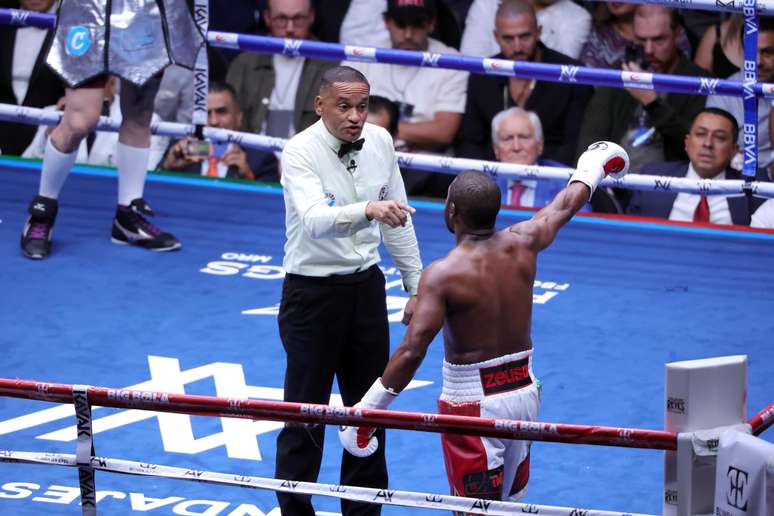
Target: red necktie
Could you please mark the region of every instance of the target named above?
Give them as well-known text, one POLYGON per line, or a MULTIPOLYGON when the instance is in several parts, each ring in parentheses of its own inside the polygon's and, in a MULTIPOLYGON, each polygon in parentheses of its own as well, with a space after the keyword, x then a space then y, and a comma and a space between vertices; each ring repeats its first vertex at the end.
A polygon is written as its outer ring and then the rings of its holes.
POLYGON ((710 212, 708 203, 707 196, 702 196, 694 212, 693 222, 706 223, 710 223, 710 212))
POLYGON ((513 181, 510 186, 510 191, 511 199, 509 205, 515 207, 520 207, 521 203, 520 198, 526 187, 517 181, 513 181))

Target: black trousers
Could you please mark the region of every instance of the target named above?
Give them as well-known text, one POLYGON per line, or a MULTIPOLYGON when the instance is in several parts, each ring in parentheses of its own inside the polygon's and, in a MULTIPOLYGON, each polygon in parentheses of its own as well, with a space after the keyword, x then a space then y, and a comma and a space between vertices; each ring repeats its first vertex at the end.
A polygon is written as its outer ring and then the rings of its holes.
MULTIPOLYGON (((367 270, 353 274, 320 278, 287 274, 284 283, 278 321, 281 339, 287 355, 287 365, 284 384, 284 401, 328 404, 335 374, 345 406, 351 406, 357 403, 383 371, 389 358, 389 339, 384 276, 376 265, 367 270)), ((316 482, 319 473, 323 450, 325 426, 287 423, 277 438, 276 479, 316 482)), ((376 432, 380 447, 371 457, 357 458, 342 450, 340 484, 378 488, 386 488, 388 479, 384 453, 385 435, 382 428, 376 432)), ((279 503, 283 516, 315 516, 310 496, 277 492, 279 503)), ((379 515, 382 508, 378 505, 342 500, 343 515, 379 515)), ((341 448, 337 441, 334 449, 341 448)))

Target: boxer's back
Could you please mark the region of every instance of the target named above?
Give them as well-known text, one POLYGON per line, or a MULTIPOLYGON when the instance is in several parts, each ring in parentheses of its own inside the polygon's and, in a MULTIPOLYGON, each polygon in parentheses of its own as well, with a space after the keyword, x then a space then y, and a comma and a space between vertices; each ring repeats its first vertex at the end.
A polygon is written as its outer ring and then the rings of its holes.
POLYGON ((499 356, 531 349, 530 328, 532 305, 532 291, 536 267, 536 250, 526 242, 529 237, 506 230, 489 236, 468 240, 451 251, 443 260, 446 313, 444 336, 446 360, 452 363, 475 363, 499 356))

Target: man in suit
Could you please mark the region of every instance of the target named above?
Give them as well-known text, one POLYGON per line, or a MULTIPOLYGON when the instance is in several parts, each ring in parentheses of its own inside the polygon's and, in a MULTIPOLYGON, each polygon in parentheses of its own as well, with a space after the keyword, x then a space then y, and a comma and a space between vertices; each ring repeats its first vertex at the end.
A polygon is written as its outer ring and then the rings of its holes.
MULTIPOLYGON (((263 181, 279 181, 278 164, 273 152, 241 147, 234 143, 217 143, 197 140, 189 137, 181 139, 171 145, 160 165, 161 169, 183 172, 212 177, 256 180, 263 181)), ((238 131, 242 126, 242 115, 236 95, 232 87, 225 83, 211 82, 209 86, 208 101, 208 127, 212 127, 238 131)))
MULTIPOLYGON (((495 115, 490 126, 494 153, 498 161, 505 163, 554 167, 567 167, 562 163, 541 157, 544 147, 542 124, 537 114, 519 107, 512 107, 495 115)), ((514 208, 528 207, 541 208, 548 204, 568 183, 564 180, 505 180, 506 195, 504 205, 514 208)), ((588 203, 580 211, 588 211, 588 203)))
MULTIPOLYGON (((574 162, 575 149, 585 107, 594 90, 589 86, 538 81, 520 78, 489 75, 469 74, 466 104, 460 133, 461 139, 457 152, 457 156, 490 160, 494 158, 489 128, 495 114, 510 107, 517 106, 536 113, 542 122, 545 136, 543 156, 564 163, 574 162)), ((494 35, 502 52, 492 58, 576 66, 583 64, 547 47, 539 41, 541 33, 534 8, 527 0, 504 0, 497 9, 494 35)))
MULTIPOLYGON (((244 117, 244 127, 246 131, 282 138, 288 138, 312 125, 318 118, 314 110, 314 99, 324 71, 338 64, 334 62, 299 57, 243 52, 230 64, 226 80, 235 89, 244 117)), ((263 10, 263 17, 271 36, 281 38, 312 39, 310 29, 315 19, 315 13, 309 0, 269 0, 267 9, 263 10)))
MULTIPOLYGON (((55 104, 65 94, 64 85, 57 76, 45 63, 45 51, 50 44, 54 32, 34 27, 18 27, 7 25, 0 25, 0 103, 40 108, 55 104)), ((37 128, 33 125, 9 122, 0 122, 0 149, 3 154, 21 155, 33 139, 37 128)), ((54 0, 21 0, 20 5, 21 9, 40 12, 53 12, 54 0)))
MULTIPOLYGON (((735 118, 728 112, 718 108, 705 108, 696 116, 684 141, 689 161, 652 163, 646 165, 641 169, 642 174, 694 179, 723 180, 742 179, 740 172, 730 167, 731 160, 738 150, 737 142, 739 127, 735 118)), ((716 195, 712 196, 664 191, 639 191, 634 191, 627 210, 629 214, 663 218, 675 221, 691 221, 699 223, 749 225, 751 212, 763 203, 763 199, 751 198, 749 207, 747 197, 743 195, 728 196, 716 195)), ((766 181, 765 173, 761 171, 757 180, 766 181)))

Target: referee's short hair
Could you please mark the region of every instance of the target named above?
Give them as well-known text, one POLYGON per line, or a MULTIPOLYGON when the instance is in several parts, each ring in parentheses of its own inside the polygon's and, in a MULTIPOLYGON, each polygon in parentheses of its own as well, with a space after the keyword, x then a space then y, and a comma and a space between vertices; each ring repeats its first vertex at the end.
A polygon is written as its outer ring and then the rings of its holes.
POLYGON ((347 66, 337 66, 326 70, 323 74, 320 86, 320 91, 321 91, 338 82, 359 82, 364 84, 370 88, 370 85, 364 74, 354 68, 347 66))

